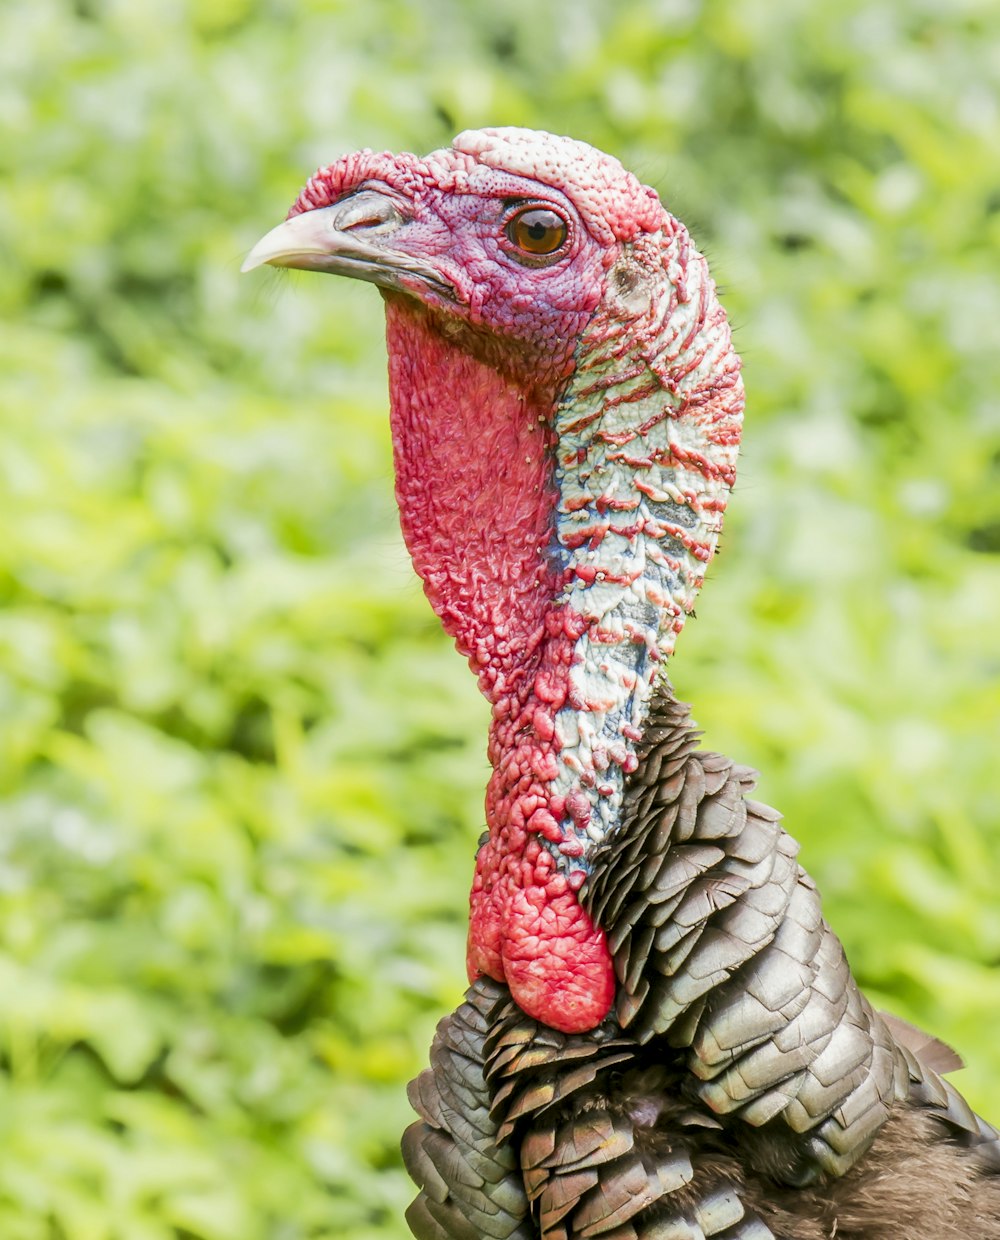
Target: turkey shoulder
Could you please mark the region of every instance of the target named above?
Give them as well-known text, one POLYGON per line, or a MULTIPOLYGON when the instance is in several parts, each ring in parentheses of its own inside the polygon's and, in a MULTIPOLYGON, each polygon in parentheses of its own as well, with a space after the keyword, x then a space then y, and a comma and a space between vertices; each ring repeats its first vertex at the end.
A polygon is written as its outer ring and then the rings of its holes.
POLYGON ((561 1034, 525 1016, 498 983, 477 981, 463 1006, 440 1025, 430 1068, 414 1084, 414 1103, 423 1120, 409 1130, 404 1145, 409 1169, 422 1189, 409 1219, 419 1240, 468 1236, 620 1239, 724 1237, 728 1240, 811 1240, 826 1237, 1000 1240, 1000 1139, 932 1068, 935 1052, 914 1052, 914 1031, 873 1011, 851 976, 839 942, 823 921, 815 888, 795 859, 797 849, 774 811, 749 798, 754 772, 700 749, 685 707, 664 691, 650 718, 641 762, 627 789, 625 822, 597 854, 582 900, 607 933, 618 979, 617 1009, 599 1028, 585 1034, 561 1034))
POLYGON ((501 985, 484 978, 471 987, 465 1004, 440 1024, 430 1067, 414 1083, 412 1095, 422 1119, 410 1127, 403 1142, 407 1168, 422 1190, 407 1216, 417 1240, 543 1237, 547 1240, 823 1240, 998 1240, 1000 1236, 1000 1175, 989 1143, 972 1150, 946 1119, 911 1099, 896 1107, 864 1159, 839 1178, 821 1177, 809 1188, 789 1188, 777 1180, 789 1167, 785 1138, 772 1125, 757 1129, 713 1115, 690 1088, 669 1049, 657 1064, 657 1038, 643 1047, 615 1034, 612 1021, 597 1035, 560 1035, 522 1015, 501 985), (478 1125, 473 1130, 460 1107, 440 1103, 460 1078, 477 1099, 478 1125), (491 1096, 497 1098, 487 1128, 482 1117, 491 1096))

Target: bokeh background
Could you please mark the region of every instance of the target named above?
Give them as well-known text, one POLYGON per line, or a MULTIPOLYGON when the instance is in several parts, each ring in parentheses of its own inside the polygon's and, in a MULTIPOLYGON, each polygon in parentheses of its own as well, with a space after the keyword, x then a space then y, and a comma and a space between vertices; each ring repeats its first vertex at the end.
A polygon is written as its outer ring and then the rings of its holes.
POLYGON ((783 809, 859 975, 875 1000, 960 1046, 970 1065, 956 1080, 983 1112, 1000 1120, 1000 19, 994 0, 578 0, 574 4, 284 0, 2 0, 0 15, 0 1231, 5 1240, 397 1240, 410 1191, 398 1159, 405 1081, 422 1066, 434 1023, 461 995, 466 898, 485 785, 485 704, 427 608, 400 546, 392 497, 380 300, 371 288, 312 276, 237 275, 242 254, 277 221, 315 166, 361 145, 429 151, 463 127, 507 122, 568 132, 614 152, 659 190, 708 251, 738 332, 749 393, 745 454, 721 553, 672 669, 713 746, 762 768, 762 796, 783 809))

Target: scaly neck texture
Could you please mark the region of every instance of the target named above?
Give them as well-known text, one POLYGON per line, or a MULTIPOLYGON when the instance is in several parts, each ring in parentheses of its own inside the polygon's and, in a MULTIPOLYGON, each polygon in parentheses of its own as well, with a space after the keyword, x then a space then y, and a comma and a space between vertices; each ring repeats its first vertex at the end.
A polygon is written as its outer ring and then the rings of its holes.
POLYGON ((590 870, 589 853, 619 824, 625 778, 632 771, 659 668, 673 647, 714 550, 735 465, 743 406, 737 361, 707 267, 680 225, 665 217, 664 232, 623 248, 604 297, 569 359, 552 358, 548 380, 525 384, 515 365, 485 358, 435 316, 406 299, 387 298, 392 416, 398 497, 404 536, 431 603, 471 665, 493 707, 488 753, 493 769, 486 796, 487 837, 479 851, 471 900, 468 972, 506 981, 518 1003, 536 1019, 571 1033, 600 1023, 614 999, 614 974, 604 935, 576 898, 590 870), (663 278, 650 284, 648 274, 660 264, 663 278))

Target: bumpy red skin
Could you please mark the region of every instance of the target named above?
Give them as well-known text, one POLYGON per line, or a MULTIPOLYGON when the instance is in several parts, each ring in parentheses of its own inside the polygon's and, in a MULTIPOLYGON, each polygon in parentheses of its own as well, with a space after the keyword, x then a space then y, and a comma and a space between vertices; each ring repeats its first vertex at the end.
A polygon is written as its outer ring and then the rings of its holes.
POLYGON ((564 577, 550 555, 554 507, 552 415, 556 400, 573 370, 573 348, 603 296, 606 274, 627 242, 662 225, 662 210, 654 194, 595 151, 592 183, 573 199, 533 178, 545 171, 530 165, 512 172, 488 166, 492 155, 475 150, 476 134, 470 149, 437 152, 429 158, 361 152, 320 171, 306 186, 290 214, 322 207, 363 186, 394 196, 407 219, 406 250, 432 261, 458 292, 453 304, 414 281, 413 296, 386 293, 392 424, 398 498, 404 537, 431 604, 468 659, 493 707, 488 756, 494 768, 485 799, 489 838, 479 851, 471 900, 468 965, 470 979, 484 973, 507 983, 519 1004, 537 1019, 566 1032, 582 1031, 600 1023, 614 1001, 615 981, 605 937, 576 899, 585 871, 560 872, 545 840, 573 858, 583 849, 563 827, 575 810, 552 790, 559 748, 552 719, 568 697, 568 671, 583 620, 558 604, 564 577), (570 255, 556 267, 528 268, 505 255, 498 220, 512 198, 549 201, 571 220, 570 255))
POLYGON ((613 972, 604 937, 575 898, 584 871, 565 876, 538 837, 573 848, 560 827, 567 808, 555 802, 548 784, 555 778, 558 749, 552 718, 566 700, 568 671, 581 624, 579 617, 552 603, 562 587, 562 574, 539 554, 549 540, 552 514, 550 392, 527 394, 517 382, 443 336, 434 315, 399 295, 386 298, 397 496, 406 541, 430 601, 477 674, 481 688, 493 705, 488 755, 494 768, 485 799, 489 839, 479 851, 471 900, 468 963, 470 979, 484 973, 508 983, 522 1007, 566 1032, 592 1027, 604 1017, 614 997, 613 972))

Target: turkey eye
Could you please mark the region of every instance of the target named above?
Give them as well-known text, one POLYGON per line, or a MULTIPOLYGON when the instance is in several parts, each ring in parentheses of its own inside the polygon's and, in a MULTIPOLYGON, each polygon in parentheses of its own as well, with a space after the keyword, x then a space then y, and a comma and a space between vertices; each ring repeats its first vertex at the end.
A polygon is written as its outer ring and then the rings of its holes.
POLYGON ((568 230, 565 220, 554 211, 546 208, 534 207, 521 211, 506 224, 506 233, 510 241, 528 256, 548 256, 560 249, 566 241, 568 230))

